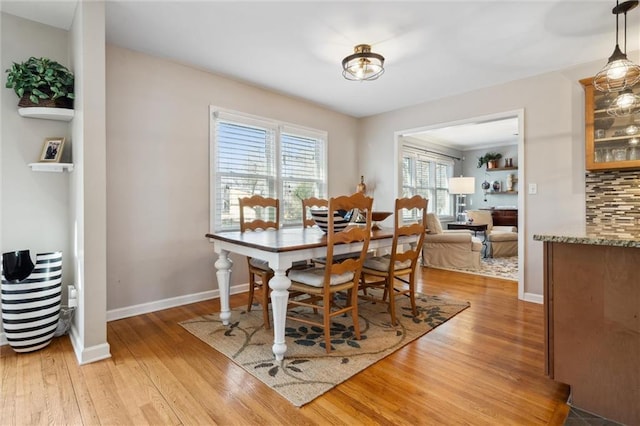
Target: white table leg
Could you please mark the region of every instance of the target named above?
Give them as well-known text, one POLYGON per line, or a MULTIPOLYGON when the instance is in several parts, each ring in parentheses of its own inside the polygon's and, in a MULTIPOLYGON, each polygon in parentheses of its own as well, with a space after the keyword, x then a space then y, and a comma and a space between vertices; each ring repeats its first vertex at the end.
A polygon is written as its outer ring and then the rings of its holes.
POLYGON ((231 314, 229 301, 231 268, 233 263, 228 257, 230 251, 224 250, 220 250, 218 260, 214 263, 217 270, 216 274, 217 276, 220 298, 221 309, 220 318, 224 325, 228 325, 231 314))
POLYGON ((274 272, 274 276, 269 282, 269 286, 271 290, 271 299, 273 314, 274 343, 272 347, 276 360, 282 361, 287 348, 285 342, 285 333, 286 313, 289 293, 288 289, 292 283, 286 275, 286 270, 276 269, 274 272))

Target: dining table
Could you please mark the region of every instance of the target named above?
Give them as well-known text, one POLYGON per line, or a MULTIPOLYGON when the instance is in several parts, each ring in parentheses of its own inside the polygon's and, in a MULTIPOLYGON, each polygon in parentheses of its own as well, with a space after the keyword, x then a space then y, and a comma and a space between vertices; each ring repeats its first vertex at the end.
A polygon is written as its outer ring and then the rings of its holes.
MULTIPOLYGON (((298 227, 289 227, 253 232, 227 231, 207 233, 206 237, 212 242, 217 258, 215 263, 221 307, 220 318, 224 325, 230 325, 231 313, 229 300, 230 292, 230 278, 233 264, 229 257, 230 252, 267 261, 274 274, 269 282, 273 321, 274 340, 272 350, 277 361, 283 360, 287 347, 285 341, 285 331, 286 313, 291 282, 286 273, 295 262, 326 256, 327 236, 322 230, 315 226, 306 228, 298 227)), ((392 244, 394 232, 392 228, 380 228, 372 231, 368 250, 376 250, 392 244)), ((361 251, 363 242, 348 244, 341 244, 334 246, 334 255, 346 254, 361 251)), ((400 243, 415 243, 415 239, 408 237, 400 241, 400 243)))

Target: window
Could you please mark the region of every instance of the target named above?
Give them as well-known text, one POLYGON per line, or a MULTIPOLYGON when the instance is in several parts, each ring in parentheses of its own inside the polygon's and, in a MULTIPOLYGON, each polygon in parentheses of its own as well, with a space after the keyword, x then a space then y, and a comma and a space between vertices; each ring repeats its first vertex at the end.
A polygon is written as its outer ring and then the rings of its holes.
POLYGON ((211 184, 211 228, 216 231, 239 229, 239 206, 238 199, 256 194, 280 199, 282 226, 302 224, 302 212, 301 199, 313 196, 326 199, 326 133, 233 112, 211 108, 211 138, 210 142, 211 156, 210 166, 211 184))
POLYGON ((436 214, 440 217, 452 217, 454 214, 453 207, 454 209, 453 197, 449 194, 448 185, 448 181, 453 173, 453 161, 436 155, 428 155, 415 148, 404 145, 402 155, 402 197, 408 197, 419 195, 429 199, 428 211, 436 214))

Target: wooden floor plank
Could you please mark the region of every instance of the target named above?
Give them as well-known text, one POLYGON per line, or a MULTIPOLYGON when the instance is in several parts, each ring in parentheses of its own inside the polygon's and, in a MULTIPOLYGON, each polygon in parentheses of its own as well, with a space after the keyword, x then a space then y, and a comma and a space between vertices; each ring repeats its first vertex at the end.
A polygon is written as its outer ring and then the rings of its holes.
MULTIPOLYGON (((44 350, 29 354, 16 354, 7 346, 0 348, 0 425, 52 424, 144 424, 305 425, 346 424, 417 425, 469 424, 480 425, 562 425, 567 413, 568 387, 544 377, 543 306, 517 300, 517 284, 511 281, 432 269, 421 269, 417 290, 429 294, 469 301, 471 306, 444 324, 356 375, 302 408, 296 408, 275 392, 231 361, 183 329, 178 322, 220 311, 217 299, 110 322, 107 335, 113 358, 79 367, 67 336, 59 338, 44 350)), ((247 295, 233 295, 231 306, 245 305, 247 295)))

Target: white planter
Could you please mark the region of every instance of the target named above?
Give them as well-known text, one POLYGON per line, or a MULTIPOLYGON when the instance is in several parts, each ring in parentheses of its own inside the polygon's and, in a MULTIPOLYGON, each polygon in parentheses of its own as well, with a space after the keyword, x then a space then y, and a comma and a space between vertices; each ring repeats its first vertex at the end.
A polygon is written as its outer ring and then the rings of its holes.
POLYGON ((2 324, 7 340, 15 352, 30 352, 43 348, 49 344, 57 328, 60 312, 61 300, 62 252, 40 253, 36 255, 36 264, 32 266, 28 250, 23 251, 4 253, 2 261, 1 305, 2 309, 2 324), (20 256, 22 268, 17 268, 23 272, 10 270, 9 265, 15 266, 16 256, 20 256), (10 255, 13 259, 7 259, 10 255))

